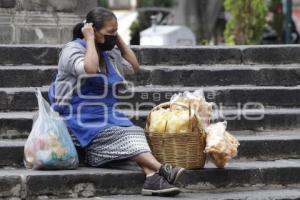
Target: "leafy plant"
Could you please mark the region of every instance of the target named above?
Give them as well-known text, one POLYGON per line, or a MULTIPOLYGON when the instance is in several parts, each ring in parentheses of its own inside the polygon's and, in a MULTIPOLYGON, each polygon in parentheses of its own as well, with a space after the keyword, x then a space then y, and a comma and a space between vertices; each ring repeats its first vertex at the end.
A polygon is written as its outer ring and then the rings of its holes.
POLYGON ((239 44, 237 45, 246 44, 258 44, 260 41, 266 21, 267 8, 265 0, 225 0, 224 3, 225 10, 230 14, 230 18, 226 25, 225 31, 224 32, 225 42, 229 44, 239 44))
POLYGON ((99 6, 106 8, 110 7, 109 6, 108 0, 99 0, 99 6))
POLYGON ((274 14, 273 15, 272 19, 269 23, 271 27, 275 30, 280 40, 282 40, 284 36, 283 34, 284 24, 285 16, 283 12, 283 8, 282 1, 280 0, 271 0, 269 7, 269 11, 274 14))
POLYGON ((174 3, 173 0, 138 0, 137 2, 137 6, 140 7, 147 7, 156 6, 165 7, 169 7, 173 6, 174 3))

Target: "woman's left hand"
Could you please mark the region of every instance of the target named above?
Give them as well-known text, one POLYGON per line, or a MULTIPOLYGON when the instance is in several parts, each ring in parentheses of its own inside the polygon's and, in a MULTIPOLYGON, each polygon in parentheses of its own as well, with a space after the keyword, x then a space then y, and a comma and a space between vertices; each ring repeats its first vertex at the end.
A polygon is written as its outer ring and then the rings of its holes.
POLYGON ((123 40, 119 34, 117 32, 116 37, 116 43, 118 47, 120 50, 122 57, 128 61, 132 66, 135 73, 139 72, 140 68, 139 67, 139 63, 134 53, 130 48, 123 40))

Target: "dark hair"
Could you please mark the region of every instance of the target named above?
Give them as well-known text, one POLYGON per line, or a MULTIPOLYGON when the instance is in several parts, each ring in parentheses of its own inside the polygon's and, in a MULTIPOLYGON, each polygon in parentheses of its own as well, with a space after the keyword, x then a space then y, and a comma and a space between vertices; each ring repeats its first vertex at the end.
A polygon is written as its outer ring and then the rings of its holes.
MULTIPOLYGON (((96 30, 100 30, 103 27, 106 20, 113 18, 117 19, 114 13, 111 11, 102 7, 97 7, 88 12, 88 13, 86 16, 86 23, 93 23, 93 28, 94 26, 96 30)), ((73 40, 77 38, 82 38, 84 37, 81 31, 81 30, 84 25, 84 23, 82 22, 77 24, 76 24, 73 29, 73 40)))

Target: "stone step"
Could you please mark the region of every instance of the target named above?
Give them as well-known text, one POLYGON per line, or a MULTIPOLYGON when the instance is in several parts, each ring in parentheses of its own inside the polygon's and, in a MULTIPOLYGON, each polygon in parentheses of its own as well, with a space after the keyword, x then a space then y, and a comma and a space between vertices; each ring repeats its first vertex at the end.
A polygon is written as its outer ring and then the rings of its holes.
POLYGON ((142 72, 138 75, 127 76, 127 79, 137 85, 146 85, 150 84, 155 85, 171 85, 194 86, 213 86, 218 85, 222 86, 233 85, 246 85, 269 86, 290 86, 299 85, 300 66, 297 64, 281 65, 266 65, 262 64, 256 65, 232 65, 225 64, 221 65, 196 65, 174 66, 141 66, 142 72))
MULTIPOLYGON (((164 85, 171 86, 175 85, 188 86, 211 86, 220 85, 224 86, 231 85, 246 85, 269 86, 295 86, 300 85, 300 67, 298 64, 282 65, 227 65, 196 65, 174 66, 168 66, 164 65, 160 66, 141 66, 141 72, 138 74, 126 76, 126 79, 136 85, 164 85)), ((35 87, 49 85, 53 79, 57 71, 57 66, 52 65, 40 66, 41 65, 34 66, 0 66, 0 87, 35 87)))
POLYGON ((295 107, 300 106, 300 87, 298 86, 291 87, 275 86, 260 86, 242 85, 220 86, 196 87, 167 86, 152 85, 154 86, 138 86, 127 92, 120 95, 121 102, 129 102, 141 109, 149 108, 150 110, 153 106, 164 102, 168 102, 173 95, 180 92, 188 91, 192 92, 202 88, 205 95, 205 99, 209 102, 214 102, 214 109, 222 109, 222 107, 242 108, 261 107, 282 107, 280 108, 289 107, 295 107), (152 106, 142 106, 148 103, 153 104, 152 106), (129 98, 131 94, 134 97, 129 98), (124 97, 128 97, 128 99, 123 99, 124 97))
MULTIPOLYGON (((273 131, 263 132, 247 135, 236 131, 231 133, 236 136, 240 143, 238 150, 238 154, 235 160, 245 161, 256 160, 264 160, 293 159, 300 159, 300 144, 299 146, 300 138, 300 129, 296 130, 290 131, 273 131)), ((24 145, 27 140, 0 140, 0 167, 23 167, 23 159, 24 145)), ((81 151, 79 151, 81 158, 82 156, 81 151)), ((83 158, 81 163, 83 164, 83 158)))
MULTIPOLYGON (((271 107, 279 107, 283 108, 288 107, 300 107, 300 86, 289 87, 273 86, 216 86, 214 87, 203 87, 206 99, 209 102, 214 102, 214 109, 220 109, 223 107, 241 108, 262 107, 266 108, 271 107)), ((176 86, 172 87, 162 86, 137 86, 125 92, 121 93, 116 97, 120 99, 119 107, 126 109, 132 108, 141 110, 150 109, 161 103, 170 101, 173 94, 186 91, 194 91, 202 88, 200 87, 184 87, 176 86)), ((35 94, 36 88, 32 87, 23 87, 21 88, 0 88, 0 111, 32 111, 37 110, 37 100, 35 94)), ((44 97, 48 100, 48 86, 40 87, 44 97)))
MULTIPOLYGON (((0 194, 2 198, 25 198, 30 199, 41 198, 47 196, 51 198, 67 198, 90 197, 118 194, 139 194, 144 180, 144 174, 139 170, 127 170, 88 168, 80 168, 76 170, 42 171, 38 171, 19 169, 4 169, 0 170, 0 194)), ((299 189, 300 177, 296 175, 300 173, 300 160, 293 160, 259 161, 246 161, 248 162, 233 161, 223 170, 217 169, 209 163, 203 170, 189 170, 185 171, 178 181, 178 185, 185 191, 199 192, 202 191, 216 191, 222 189, 237 191, 236 187, 250 190, 270 187, 299 189)))
POLYGON ((15 67, 9 66, 1 66, 0 69, 0 87, 36 87, 45 85, 49 85, 53 79, 55 74, 57 70, 57 66, 42 66, 44 67, 36 66, 13 66, 15 67))
MULTIPOLYGON (((267 200, 265 199, 272 200, 298 200, 300 197, 300 191, 294 188, 286 189, 279 189, 273 188, 275 189, 267 189, 263 190, 259 189, 258 190, 246 191, 240 190, 236 191, 218 192, 214 191, 210 192, 192 193, 183 193, 179 194, 176 198, 186 200, 225 200, 267 200)), ((77 198, 73 200, 165 200, 167 197, 162 197, 134 195, 114 195, 110 196, 105 196, 90 198, 77 198)), ((59 200, 68 200, 66 199, 56 199, 59 200)))
MULTIPOLYGON (((268 46, 227 46, 209 47, 205 46, 189 47, 147 47, 133 46, 132 48, 135 52, 141 64, 146 65, 158 65, 162 64, 175 65, 202 64, 250 64, 265 63, 269 64, 292 63, 299 63, 300 59, 299 57, 300 47, 296 45, 272 45, 268 46)), ((8 64, 17 65, 21 64, 48 65, 53 65, 57 64, 58 56, 62 45, 0 45, 0 65, 10 65, 8 64)))
MULTIPOLYGON (((280 108, 276 109, 269 108, 271 109, 238 109, 218 110, 214 112, 213 118, 213 122, 227 120, 228 124, 228 130, 234 131, 235 130, 250 130, 254 131, 275 130, 284 130, 288 129, 291 130, 295 129, 300 128, 300 108, 280 108)), ((31 112, 0 112, 0 138, 6 139, 19 138, 26 138, 30 131, 32 126, 32 122, 33 116, 37 113, 33 111, 31 112)), ((119 110, 126 114, 133 122, 135 124, 142 127, 145 127, 146 118, 150 111, 134 110, 119 110)))

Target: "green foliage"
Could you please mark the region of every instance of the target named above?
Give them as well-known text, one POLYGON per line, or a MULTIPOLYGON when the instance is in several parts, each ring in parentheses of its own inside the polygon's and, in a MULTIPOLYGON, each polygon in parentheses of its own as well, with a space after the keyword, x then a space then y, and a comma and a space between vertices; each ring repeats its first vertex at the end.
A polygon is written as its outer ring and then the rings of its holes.
POLYGON ((226 25, 225 32, 224 30, 224 35, 226 43, 231 44, 259 44, 266 20, 267 9, 266 5, 265 0, 225 0, 224 3, 225 10, 230 14, 230 18, 226 25))
POLYGON ((139 45, 140 38, 139 34, 140 30, 140 24, 138 20, 136 20, 131 24, 130 29, 130 38, 131 36, 130 44, 137 45, 139 45))
POLYGON ((280 39, 283 38, 283 33, 285 16, 283 12, 283 9, 282 0, 271 0, 269 7, 269 11, 274 14, 273 15, 272 19, 269 23, 271 27, 275 30, 278 35, 280 39))
POLYGON ((169 7, 173 6, 173 0, 138 0, 137 2, 137 6, 140 7, 150 7, 154 6, 159 7, 169 7))
POLYGON ((99 6, 106 8, 108 8, 108 4, 109 6, 108 1, 109 0, 99 0, 99 6))

